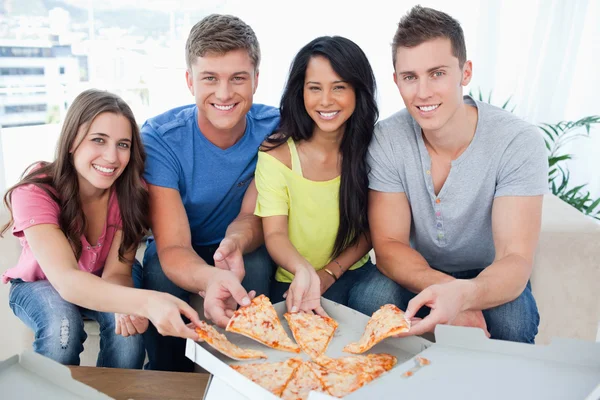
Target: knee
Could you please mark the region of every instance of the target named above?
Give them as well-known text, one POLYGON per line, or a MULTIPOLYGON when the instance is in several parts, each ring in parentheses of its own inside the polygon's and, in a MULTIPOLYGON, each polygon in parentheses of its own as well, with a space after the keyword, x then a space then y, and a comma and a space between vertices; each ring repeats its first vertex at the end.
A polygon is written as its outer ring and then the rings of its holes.
POLYGON ((102 346, 101 354, 98 361, 98 366, 102 367, 132 369, 141 369, 145 358, 145 349, 142 335, 137 335, 125 337, 115 334, 113 329, 107 336, 101 338, 109 342, 107 346, 102 346))
POLYGON ((408 302, 413 294, 382 274, 375 268, 369 279, 361 282, 356 290, 353 290, 348 304, 353 308, 367 315, 371 315, 381 307, 386 304, 393 304, 404 310, 408 302))
POLYGON ((45 323, 40 325, 35 333, 34 350, 39 353, 60 363, 66 365, 79 365, 79 355, 83 350, 83 343, 87 337, 83 327, 83 322, 80 315, 63 315, 57 314, 51 318, 45 323))
POLYGON ((491 336, 494 339, 533 344, 536 336, 538 332, 539 318, 537 307, 532 296, 522 298, 523 296, 509 303, 483 311, 484 316, 491 336))

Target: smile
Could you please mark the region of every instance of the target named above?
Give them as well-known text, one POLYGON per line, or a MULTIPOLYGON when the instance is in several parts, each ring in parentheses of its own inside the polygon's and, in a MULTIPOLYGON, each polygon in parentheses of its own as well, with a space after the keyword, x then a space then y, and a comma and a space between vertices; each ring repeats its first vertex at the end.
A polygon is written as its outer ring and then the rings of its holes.
POLYGON ((232 109, 236 104, 236 103, 228 105, 219 105, 215 103, 212 103, 213 106, 217 109, 221 111, 228 111, 232 109))
POLYGON ((104 167, 94 164, 92 164, 93 168, 100 172, 107 174, 112 174, 115 170, 115 168, 108 168, 104 167))
POLYGON ((420 108, 418 109, 424 112, 428 112, 432 111, 436 109, 441 105, 439 104, 435 104, 437 105, 419 106, 416 107, 420 108))
POLYGON ((318 111, 318 114, 324 119, 329 120, 334 118, 339 112, 339 111, 328 112, 324 112, 318 111))

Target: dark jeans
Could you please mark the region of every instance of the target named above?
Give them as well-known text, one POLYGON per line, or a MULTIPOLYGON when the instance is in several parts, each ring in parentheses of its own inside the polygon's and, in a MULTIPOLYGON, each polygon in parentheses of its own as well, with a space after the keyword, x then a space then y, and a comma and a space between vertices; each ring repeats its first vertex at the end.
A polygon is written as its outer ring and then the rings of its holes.
MULTIPOLYGON (((370 316, 383 305, 390 303, 395 305, 402 300, 402 290, 396 283, 385 276, 378 270, 374 264, 369 260, 366 264, 357 269, 345 272, 323 295, 323 297, 356 310, 366 315, 370 316)), ((273 284, 271 288, 271 299, 274 304, 283 300, 283 295, 290 285, 289 283, 284 283, 273 280, 273 284)))
MULTIPOLYGON (((530 343, 533 344, 538 331, 540 319, 536 303, 531 290, 530 282, 528 282, 526 287, 519 297, 508 303, 492 308, 483 311, 483 315, 486 321, 487 328, 491 335, 491 338, 516 342, 530 343)), ((402 291, 402 298, 401 302, 395 304, 403 310, 406 310, 408 302, 416 295, 398 284, 402 291)), ((471 279, 476 277, 482 270, 471 270, 448 274, 458 279, 471 279)), ((423 307, 416 316, 422 318, 428 315, 430 310, 428 307, 423 307)))
MULTIPOLYGON (((145 356, 142 335, 124 337, 115 333, 115 320, 114 313, 100 312, 83 308, 65 301, 47 279, 33 282, 25 282, 20 279, 13 279, 11 283, 9 298, 9 305, 15 315, 34 331, 35 338, 33 345, 34 351, 53 360, 65 365, 80 365, 80 354, 84 349, 83 344, 87 337, 84 327, 84 317, 98 322, 100 327, 100 350, 97 361, 97 367, 109 367, 135 369, 141 369, 145 356)), ((139 272, 139 263, 134 268, 133 275, 135 287, 140 287, 139 272)))
MULTIPOLYGON (((148 355, 149 362, 145 365, 145 369, 171 371, 190 372, 194 370, 194 363, 185 356, 186 339, 160 335, 152 323, 144 334, 144 342, 148 355)), ((162 269, 158 256, 154 240, 149 240, 143 259, 143 288, 168 293, 189 303, 191 293, 179 287, 167 278, 162 269)), ((251 253, 244 255, 244 262, 246 273, 241 285, 248 291, 255 290, 258 295, 262 294, 269 295, 270 282, 274 273, 274 265, 264 246, 251 253)), ((214 264, 213 256, 219 245, 193 248, 210 266, 214 264)))

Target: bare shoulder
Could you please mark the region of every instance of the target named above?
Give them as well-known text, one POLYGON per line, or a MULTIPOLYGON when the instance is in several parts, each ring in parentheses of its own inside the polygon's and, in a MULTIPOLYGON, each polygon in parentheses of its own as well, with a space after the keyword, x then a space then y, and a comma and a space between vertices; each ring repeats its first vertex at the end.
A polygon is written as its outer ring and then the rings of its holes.
POLYGON ((276 147, 273 147, 273 144, 266 141, 261 145, 260 151, 261 151, 270 155, 279 161, 283 164, 290 169, 292 168, 291 163, 291 155, 289 147, 286 141, 276 147))

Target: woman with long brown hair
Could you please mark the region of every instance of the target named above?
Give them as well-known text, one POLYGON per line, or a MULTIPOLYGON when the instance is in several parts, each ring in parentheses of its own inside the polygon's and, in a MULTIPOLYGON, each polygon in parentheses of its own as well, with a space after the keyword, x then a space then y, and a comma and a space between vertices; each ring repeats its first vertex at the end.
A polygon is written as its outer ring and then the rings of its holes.
POLYGON ((198 315, 188 304, 167 294, 133 288, 132 267, 137 247, 148 229, 149 200, 142 177, 145 155, 136 121, 129 106, 119 97, 106 91, 86 90, 76 97, 68 111, 61 131, 55 161, 36 163, 26 171, 21 181, 7 191, 4 201, 11 214, 11 221, 0 230, 0 237, 12 226, 12 234, 20 238, 22 253, 16 266, 6 271, 2 278, 4 283, 11 282, 9 304, 14 313, 35 332, 34 351, 64 364, 77 365, 86 337, 83 327, 83 317, 95 319, 100 325, 100 352, 96 365, 106 367, 141 368, 145 354, 141 336, 151 320, 161 334, 197 338, 197 334, 182 322, 181 312, 198 324, 198 315))

